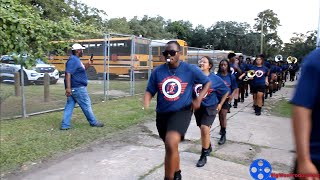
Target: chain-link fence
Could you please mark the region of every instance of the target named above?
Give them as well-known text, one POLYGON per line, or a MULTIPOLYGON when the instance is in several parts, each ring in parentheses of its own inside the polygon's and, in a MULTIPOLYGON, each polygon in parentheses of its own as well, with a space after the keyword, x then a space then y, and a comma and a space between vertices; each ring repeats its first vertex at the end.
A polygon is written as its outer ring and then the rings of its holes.
MULTIPOLYGON (((107 34, 99 39, 74 40, 70 42, 70 47, 64 50, 65 54, 59 55, 54 53, 50 54, 48 64, 43 63, 29 70, 24 68, 24 86, 15 85, 13 77, 15 72, 18 72, 21 68, 10 70, 11 74, 11 81, 3 79, 6 77, 1 76, 0 92, 1 114, 1 119, 23 116, 63 109, 66 102, 64 79, 65 65, 71 54, 71 44, 78 43, 85 47, 83 54, 80 58, 83 64, 87 64, 92 55, 93 57, 93 64, 86 70, 89 81, 87 87, 92 103, 96 103, 117 97, 130 96, 144 93, 147 83, 148 76, 151 72, 152 66, 152 50, 150 44, 152 40, 131 35, 115 34, 107 34), (48 91, 43 84, 43 77, 45 73, 49 74, 51 83, 48 91), (15 94, 15 88, 20 88, 16 91, 23 93, 15 94), (47 96, 44 95, 49 91, 47 96), (59 73, 55 69, 59 71, 59 73)), ((11 66, 12 64, 0 61, 1 75, 9 70, 4 70, 4 66, 11 66)))

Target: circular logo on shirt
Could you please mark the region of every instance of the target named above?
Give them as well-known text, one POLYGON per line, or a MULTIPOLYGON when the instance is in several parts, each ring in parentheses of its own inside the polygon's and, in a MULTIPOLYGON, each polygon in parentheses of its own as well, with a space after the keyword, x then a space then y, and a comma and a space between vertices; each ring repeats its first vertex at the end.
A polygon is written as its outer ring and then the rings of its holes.
MULTIPOLYGON (((201 89, 202 91, 202 86, 204 85, 200 84, 197 84, 194 88, 195 93, 197 97, 199 96, 201 89)), ((207 92, 203 98, 205 98, 208 94, 207 92)))
POLYGON ((256 77, 260 78, 261 77, 265 74, 264 73, 262 70, 259 70, 255 71, 255 73, 256 77))
POLYGON ((177 81, 179 80, 172 78, 168 78, 170 79, 165 80, 162 85, 162 91, 165 97, 169 100, 173 100, 173 101, 181 94, 182 88, 180 81, 177 81))

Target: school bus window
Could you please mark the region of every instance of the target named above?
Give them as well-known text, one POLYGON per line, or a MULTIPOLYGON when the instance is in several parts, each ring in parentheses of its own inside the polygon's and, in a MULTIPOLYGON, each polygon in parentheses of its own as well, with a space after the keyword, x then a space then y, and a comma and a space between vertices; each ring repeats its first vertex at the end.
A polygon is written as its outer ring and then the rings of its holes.
POLYGON ((98 55, 102 56, 104 51, 103 52, 103 48, 102 44, 97 42, 98 43, 92 44, 92 47, 90 49, 90 55, 91 53, 97 56, 98 55))
POLYGON ((159 47, 152 47, 152 55, 158 55, 156 56, 160 55, 159 51, 159 47))
POLYGON ((137 54, 149 54, 149 50, 148 45, 144 44, 140 44, 136 43, 136 47, 135 52, 137 54))

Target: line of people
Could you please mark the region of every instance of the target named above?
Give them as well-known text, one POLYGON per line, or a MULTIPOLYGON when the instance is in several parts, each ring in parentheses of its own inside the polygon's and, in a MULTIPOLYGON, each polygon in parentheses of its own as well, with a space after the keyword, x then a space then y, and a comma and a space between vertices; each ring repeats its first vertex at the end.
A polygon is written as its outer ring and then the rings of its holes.
POLYGON ((217 74, 211 72, 214 67, 211 57, 202 57, 199 61, 198 67, 187 63, 180 60, 180 45, 175 41, 169 41, 163 54, 167 62, 154 69, 149 79, 144 98, 144 109, 148 109, 152 98, 157 94, 156 121, 156 126, 160 137, 163 141, 165 146, 165 179, 173 179, 178 180, 182 178, 181 174, 179 153, 178 148, 179 143, 184 140, 185 134, 188 128, 193 114, 195 115, 197 125, 201 132, 201 141, 202 147, 201 154, 196 166, 201 167, 205 165, 212 149, 212 145, 210 139, 210 129, 218 113, 220 124, 220 138, 218 144, 223 145, 226 141, 227 115, 230 111, 232 99, 234 99, 233 107, 237 108, 238 102, 244 102, 244 98, 249 96, 248 90, 250 85, 250 90, 253 95, 254 101, 255 114, 260 115, 264 100, 264 94, 267 94, 267 86, 272 85, 271 93, 280 88, 279 82, 283 85, 281 77, 276 80, 271 78, 270 73, 271 67, 265 66, 264 55, 259 55, 251 64, 251 59, 247 59, 244 63, 242 57, 237 58, 235 53, 230 53, 227 60, 220 61, 217 74), (254 77, 247 77, 249 71, 254 71, 254 77), (245 79, 250 81, 244 81, 245 79))

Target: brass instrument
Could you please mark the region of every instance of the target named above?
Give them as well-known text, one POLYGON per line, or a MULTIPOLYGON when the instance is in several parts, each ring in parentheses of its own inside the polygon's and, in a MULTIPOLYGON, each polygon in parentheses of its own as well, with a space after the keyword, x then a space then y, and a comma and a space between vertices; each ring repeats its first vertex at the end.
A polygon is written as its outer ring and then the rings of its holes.
POLYGON ((296 57, 288 56, 287 61, 289 64, 295 63, 294 64, 298 62, 296 61, 298 61, 296 57))
POLYGON ((251 79, 249 78, 253 78, 255 75, 255 71, 254 70, 251 70, 247 71, 247 73, 245 79, 242 81, 247 81, 251 79))
POLYGON ((277 55, 276 57, 275 55, 275 60, 276 62, 283 61, 283 59, 282 55, 277 55))

